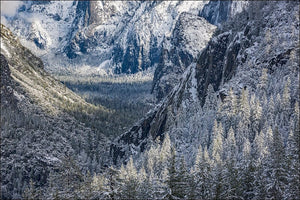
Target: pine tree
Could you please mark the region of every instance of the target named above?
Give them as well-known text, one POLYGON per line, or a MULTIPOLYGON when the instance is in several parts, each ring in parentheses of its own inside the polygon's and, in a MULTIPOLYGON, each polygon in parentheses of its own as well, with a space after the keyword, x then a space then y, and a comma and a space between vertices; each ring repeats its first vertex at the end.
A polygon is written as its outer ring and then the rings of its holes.
POLYGON ((112 199, 108 196, 112 193, 111 192, 109 185, 109 179, 105 177, 108 176, 109 178, 108 173, 109 175, 108 171, 109 171, 111 167, 107 169, 108 170, 102 173, 104 174, 93 175, 95 176, 91 177, 91 187, 93 194, 93 198, 97 199, 98 198, 107 198, 112 199))
POLYGON ((203 108, 203 109, 205 112, 210 111, 216 110, 217 106, 217 97, 214 90, 213 86, 210 84, 209 83, 207 90, 205 101, 203 108))
POLYGON ((250 127, 250 120, 251 112, 249 102, 249 98, 248 89, 244 89, 242 92, 240 99, 239 106, 239 121, 236 134, 236 143, 238 148, 238 152, 241 152, 243 148, 243 145, 245 141, 245 139, 249 137, 250 133, 249 129, 250 127))
POLYGON ((134 165, 132 157, 130 157, 129 161, 126 166, 126 171, 124 180, 124 184, 122 190, 121 198, 129 199, 133 199, 137 197, 138 189, 138 184, 137 171, 134 165))
POLYGON ((232 127, 230 127, 227 137, 224 144, 224 152, 225 156, 224 156, 227 160, 236 159, 237 155, 237 148, 236 144, 235 135, 234 131, 232 127))
POLYGON ((241 120, 246 121, 243 123, 249 123, 250 117, 250 112, 249 97, 249 93, 247 88, 243 90, 240 98, 240 102, 239 104, 240 110, 241 120))
POLYGON ((211 157, 214 163, 218 163, 221 162, 223 149, 223 139, 222 135, 223 131, 222 129, 222 125, 220 122, 218 125, 217 121, 215 121, 212 136, 212 142, 210 146, 210 149, 211 157))
POLYGON ((253 148, 251 148, 251 145, 248 139, 247 139, 244 144, 242 155, 241 159, 238 164, 238 181, 241 187, 240 187, 238 192, 239 196, 244 198, 245 199, 253 199, 255 196, 255 181, 256 167, 255 162, 252 155, 251 156, 251 151, 253 151, 253 148))
POLYGON ((267 113, 266 118, 269 120, 267 120, 270 125, 274 125, 273 124, 275 121, 275 107, 274 100, 273 96, 271 96, 269 102, 267 106, 267 113))
POLYGON ((190 190, 188 193, 188 198, 191 199, 195 199, 200 196, 198 195, 202 192, 200 190, 199 192, 201 181, 202 183, 201 175, 201 171, 202 171, 201 167, 202 157, 203 159, 203 154, 201 145, 199 145, 198 151, 196 155, 195 163, 193 167, 190 171, 191 176, 190 177, 190 190))
POLYGON ((153 174, 159 171, 160 167, 159 165, 158 167, 159 157, 159 147, 154 145, 153 144, 147 152, 146 156, 147 164, 144 166, 148 167, 146 169, 150 175, 150 173, 154 173, 153 174))
POLYGON ((220 107, 220 110, 218 111, 218 115, 221 115, 221 120, 223 123, 225 131, 225 133, 227 133, 230 127, 236 127, 237 123, 236 117, 237 111, 237 100, 232 88, 229 91, 228 95, 226 97, 220 107))
POLYGON ((299 109, 299 105, 298 101, 295 102, 294 111, 292 115, 292 122, 291 126, 292 124, 292 129, 295 130, 296 130, 297 125, 298 126, 300 114, 299 115, 300 110, 299 109))
POLYGON ((186 198, 187 194, 189 190, 189 180, 187 168, 185 160, 183 156, 182 156, 180 160, 178 172, 178 180, 179 180, 177 184, 177 194, 176 196, 182 199, 182 198, 186 198))
POLYGON ((215 122, 215 125, 213 131, 212 145, 210 146, 211 158, 213 164, 212 177, 213 175, 212 194, 213 199, 219 199, 224 197, 222 197, 223 189, 223 177, 222 173, 223 163, 222 161, 223 149, 222 125, 220 122, 219 126, 217 122, 215 122))
POLYGON ((165 168, 160 177, 159 177, 155 174, 152 171, 149 175, 149 186, 148 191, 149 191, 148 195, 150 196, 150 199, 162 199, 168 197, 169 191, 168 183, 169 177, 169 175, 168 168, 165 168))
POLYGON ((124 173, 125 170, 123 164, 120 169, 121 170, 116 169, 112 166, 108 168, 107 169, 105 173, 103 178, 105 177, 104 181, 101 180, 102 177, 99 177, 98 181, 96 183, 98 187, 97 189, 106 193, 102 196, 105 198, 107 198, 112 200, 117 199, 122 191, 120 190, 122 189, 121 187, 125 178, 121 177, 123 174, 121 176, 121 171, 124 173))
MULTIPOLYGON (((122 164, 119 170, 119 172, 117 178, 119 181, 119 186, 118 190, 119 189, 117 193, 118 198, 124 198, 123 191, 124 190, 127 179, 127 172, 123 164, 122 164)), ((115 190, 110 190, 113 191, 117 191, 115 190)))
POLYGON ((211 199, 212 197, 212 191, 211 193, 212 187, 212 183, 213 185, 212 179, 213 181, 212 172, 212 163, 209 156, 207 148, 204 148, 203 155, 203 171, 202 169, 203 173, 201 174, 202 176, 202 182, 200 191, 202 190, 201 194, 203 197, 203 199, 211 199))
POLYGON ((286 180, 287 176, 284 165, 285 161, 285 155, 283 143, 282 139, 277 127, 276 127, 274 132, 273 133, 273 141, 269 144, 270 150, 270 161, 265 168, 266 173, 268 177, 266 187, 267 197, 272 199, 283 199, 284 191, 285 186, 286 188, 286 180))
POLYGON ((171 143, 170 138, 168 133, 166 133, 165 136, 163 143, 160 149, 159 156, 159 163, 158 165, 160 174, 169 164, 169 162, 168 164, 171 154, 171 143))
MULTIPOLYGON (((252 150, 253 159, 254 171, 254 194, 255 199, 265 199, 266 197, 266 187, 265 187, 267 182, 268 174, 266 174, 264 170, 268 165, 267 165, 269 161, 269 148, 267 148, 268 143, 266 141, 267 138, 265 133, 260 132, 255 138, 252 150)), ((270 133, 271 135, 272 131, 269 127, 269 135, 270 133)))
POLYGON ((148 177, 147 176, 144 166, 143 165, 139 171, 138 176, 138 190, 137 199, 151 199, 152 197, 152 196, 149 189, 151 188, 148 177))
POLYGON ((262 112, 262 108, 259 99, 256 98, 255 94, 251 96, 250 104, 251 106, 251 115, 250 119, 251 129, 249 133, 249 139, 251 143, 253 141, 255 136, 260 131, 260 127, 262 112))
POLYGON ((289 110, 290 108, 291 94, 290 94, 291 92, 290 91, 291 81, 289 77, 288 78, 285 84, 282 97, 283 109, 285 110, 289 110))
MULTIPOLYGON (((177 159, 175 147, 172 147, 171 152, 170 164, 168 170, 168 176, 166 181, 168 189, 168 191, 165 197, 165 198, 170 199, 177 199, 184 198, 185 194, 184 193, 183 187, 185 180, 186 177, 185 176, 180 174, 177 169, 177 159)), ((183 172, 185 167, 181 165, 180 171, 183 172)))
POLYGON ((226 158, 222 174, 223 178, 222 177, 223 185, 223 189, 222 196, 226 199, 237 199, 238 197, 238 190, 239 186, 238 181, 237 160, 236 161, 237 155, 237 148, 235 140, 234 132, 232 128, 229 129, 228 135, 224 143, 224 150, 225 158, 226 158))
POLYGON ((284 199, 295 199, 299 198, 300 194, 300 173, 299 169, 300 165, 299 156, 300 151, 299 144, 300 139, 299 128, 298 130, 296 129, 294 135, 294 131, 291 130, 289 134, 287 142, 286 151, 287 162, 285 168, 288 172, 287 177, 287 182, 288 182, 286 186, 284 195, 284 199))
POLYGON ((289 126, 290 120, 291 110, 291 95, 290 88, 291 82, 289 76, 287 81, 286 81, 282 96, 282 111, 281 116, 282 114, 281 121, 280 127, 284 127, 289 126))
POLYGON ((38 190, 35 186, 33 180, 31 179, 29 183, 29 185, 25 190, 23 194, 23 198, 26 200, 32 200, 39 199, 41 198, 38 190))
POLYGON ((265 95, 267 91, 268 77, 268 73, 267 75, 268 69, 266 68, 265 67, 262 71, 262 76, 261 74, 260 80, 258 86, 259 91, 260 89, 259 93, 261 96, 265 95))

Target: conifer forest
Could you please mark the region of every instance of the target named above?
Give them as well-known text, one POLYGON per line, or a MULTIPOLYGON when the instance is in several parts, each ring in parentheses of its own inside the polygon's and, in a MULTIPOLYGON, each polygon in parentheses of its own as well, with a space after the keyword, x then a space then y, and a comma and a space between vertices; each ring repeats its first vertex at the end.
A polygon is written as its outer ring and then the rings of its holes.
POLYGON ((1 91, 1 113, 0 117, 1 141, 1 200, 96 200, 109 199, 230 200, 300 200, 300 157, 299 62, 300 56, 299 33, 299 1, 235 1, 231 0, 181 1, 139 1, 74 0, 68 1, 1 1, 1 91))

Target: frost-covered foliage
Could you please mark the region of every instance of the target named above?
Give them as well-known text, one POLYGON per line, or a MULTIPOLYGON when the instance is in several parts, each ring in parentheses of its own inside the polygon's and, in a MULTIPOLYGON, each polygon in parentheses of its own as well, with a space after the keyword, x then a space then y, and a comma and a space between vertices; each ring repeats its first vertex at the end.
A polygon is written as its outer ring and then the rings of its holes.
POLYGON ((55 198, 63 199, 67 198, 94 199, 267 199, 297 199, 299 195, 299 157, 295 152, 299 151, 299 125, 296 129, 291 130, 287 140, 282 137, 277 127, 268 129, 257 134, 251 143, 247 137, 243 138, 242 149, 238 144, 238 131, 230 127, 227 137, 221 123, 216 121, 213 130, 214 135, 209 146, 200 144, 196 156, 188 158, 193 161, 192 167, 188 167, 184 158, 179 156, 167 133, 162 144, 154 142, 150 149, 144 153, 143 158, 136 166, 131 157, 126 165, 119 168, 111 167, 92 177, 88 174, 88 176, 76 175, 75 166, 63 165, 63 170, 52 175, 48 185, 47 192, 39 196, 45 198, 55 198), (60 183, 61 180, 63 188, 51 183, 60 183), (71 177, 73 182, 68 182, 71 177), (65 169, 69 174, 64 173, 65 169), (68 175, 73 172, 73 176, 68 175))
MULTIPOLYGON (((289 85, 291 105, 293 107, 298 100, 299 92, 298 88, 299 72, 298 61, 299 53, 299 25, 298 10, 297 3, 289 2, 273 3, 251 2, 249 8, 224 25, 217 31, 205 50, 201 53, 197 63, 193 63, 187 68, 182 76, 181 81, 153 112, 148 116, 135 128, 131 130, 115 142, 120 144, 120 148, 128 142, 132 144, 131 151, 137 149, 147 141, 143 136, 140 142, 130 142, 140 140, 136 130, 140 130, 150 138, 155 138, 168 132, 172 141, 178 145, 178 151, 183 153, 196 152, 199 143, 207 144, 211 139, 210 135, 215 119, 222 122, 227 135, 230 126, 243 126, 238 124, 241 119, 237 118, 236 110, 230 110, 229 105, 238 105, 242 98, 243 104, 242 109, 244 113, 242 117, 249 118, 249 123, 253 123, 250 133, 244 131, 245 135, 251 134, 251 141, 256 133, 264 124, 270 123, 266 117, 259 121, 269 101, 275 105, 280 104, 283 97, 285 85, 289 85), (261 11, 252 8, 256 6, 263 6, 261 11), (253 108, 258 103, 257 108, 253 108)), ((278 124, 279 129, 284 131, 283 135, 288 135, 288 130, 278 124)), ((278 116, 276 121, 281 123, 283 118, 278 116)), ((127 150, 116 150, 116 152, 122 151, 127 155, 127 150)))
POLYGON ((198 187, 199 194, 204 199, 288 199, 299 198, 299 180, 299 171, 295 170, 299 167, 298 154, 294 152, 293 156, 288 151, 299 151, 299 27, 299 4, 295 2, 260 2, 249 2, 249 8, 224 24, 215 34, 205 50, 201 54, 196 64, 190 65, 184 73, 180 82, 154 112, 131 130, 116 140, 116 146, 112 146, 113 152, 119 153, 118 159, 131 155, 135 158, 140 156, 145 158, 139 151, 146 143, 151 152, 152 141, 167 134, 169 135, 179 157, 185 157, 187 169, 194 169, 196 156, 197 163, 209 173, 199 173, 191 178, 195 180, 203 178, 211 183, 201 185, 201 181, 190 186, 198 187), (140 141, 136 130, 141 131, 144 135, 148 135, 148 140, 143 137, 140 141), (198 153, 206 151, 205 159, 200 163, 198 153), (294 150, 290 149, 289 139, 292 133, 294 150), (149 122, 150 128, 146 129, 149 122), (292 157, 292 162, 287 157, 292 157))
POLYGON ((86 116, 96 112, 103 117, 103 113, 107 113, 103 107, 95 106, 86 102, 81 98, 52 77, 43 70, 43 63, 27 49, 23 47, 11 32, 1 24, 1 199, 20 199, 24 190, 32 194, 32 186, 42 188, 47 183, 47 179, 51 170, 55 169, 64 160, 66 156, 73 156, 78 163, 82 171, 100 171, 100 167, 105 160, 105 149, 108 139, 100 132, 96 132, 82 123, 82 116, 86 116))
MULTIPOLYGON (((99 155, 102 151, 99 136, 80 124, 72 129, 69 125, 78 121, 71 117, 64 123, 58 118, 54 118, 52 122, 47 115, 32 111, 34 106, 29 103, 31 99, 14 88, 14 83, 3 75, 6 86, 1 88, 1 93, 6 94, 1 102, 11 102, 6 109, 15 102, 27 109, 20 112, 8 110, 12 117, 8 114, 1 118, 1 132, 3 126, 5 139, 1 141, 1 161, 2 191, 6 192, 4 197, 19 199, 22 192, 24 198, 41 199, 288 199, 299 199, 299 151, 300 147, 299 116, 299 2, 277 2, 251 1, 246 9, 221 26, 216 32, 196 62, 189 65, 182 75, 180 82, 162 102, 143 119, 116 140, 111 146, 110 155, 116 166, 110 166, 109 162, 99 155), (27 121, 21 120, 26 110, 33 116, 27 121), (45 117, 46 130, 44 132, 39 119, 45 117), (107 166, 103 166, 100 162, 106 162, 107 166), (27 150, 18 149, 19 145, 27 150), (33 117, 34 113, 38 113, 38 117, 33 117), (65 156, 71 154, 75 156, 65 156)), ((5 43, 2 51, 10 59, 13 53, 9 51, 9 44, 5 43)), ((3 73, 10 74, 5 67, 3 73)), ((104 15, 99 18, 107 20, 104 15)))

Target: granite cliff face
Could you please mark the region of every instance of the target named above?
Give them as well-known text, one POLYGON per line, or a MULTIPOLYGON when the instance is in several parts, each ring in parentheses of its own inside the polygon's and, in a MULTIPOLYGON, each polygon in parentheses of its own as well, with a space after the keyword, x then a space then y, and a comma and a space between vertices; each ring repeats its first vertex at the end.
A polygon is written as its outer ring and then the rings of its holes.
POLYGON ((216 28, 216 27, 207 22, 205 19, 192 14, 186 13, 182 13, 177 21, 174 29, 171 36, 165 38, 162 47, 162 51, 159 62, 154 74, 153 84, 152 91, 158 100, 158 101, 167 96, 170 91, 178 84, 181 77, 186 68, 199 57, 200 53, 206 46, 216 28))
POLYGON ((130 155, 137 157, 159 137, 161 142, 165 134, 169 134, 180 154, 186 155, 192 152, 196 153, 199 144, 208 146, 214 119, 222 120, 221 110, 231 88, 237 96, 241 95, 241 91, 247 89, 252 96, 270 100, 278 92, 282 91, 287 79, 291 86, 292 102, 298 101, 299 89, 298 91, 299 69, 297 55, 299 55, 299 18, 296 14, 299 10, 295 2, 283 2, 279 4, 270 2, 251 2, 248 8, 224 24, 217 30, 205 49, 200 54, 196 61, 189 65, 184 71, 183 75, 178 84, 160 104, 133 128, 115 140, 111 147, 111 154, 116 164, 127 160, 130 155), (261 75, 267 72, 269 84, 261 83, 261 75), (266 93, 261 92, 263 86, 266 93), (263 9, 255 9, 259 7, 263 9))
POLYGON ((69 68, 74 72, 77 66, 79 73, 94 73, 98 74, 117 73, 135 73, 157 65, 161 52, 162 42, 167 35, 171 33, 179 16, 182 12, 186 12, 194 14, 198 14, 206 2, 165 1, 161 2, 139 1, 72 1, 64 2, 54 1, 42 3, 33 1, 34 2, 25 2, 14 17, 6 17, 7 26, 20 37, 23 44, 42 58, 46 65, 47 70, 53 71, 62 70, 69 68), (85 66, 89 70, 83 70, 85 66))
POLYGON ((199 16, 203 17, 209 22, 212 24, 216 25, 221 26, 222 23, 233 18, 236 14, 240 13, 247 7, 249 2, 247 1, 224 1, 218 0, 216 1, 211 1, 203 7, 203 9, 199 12, 199 16))
POLYGON ((209 153, 214 162, 221 159, 222 155, 213 155, 214 140, 218 142, 227 141, 230 129, 232 138, 236 138, 236 151, 242 152, 248 141, 249 149, 257 137, 266 136, 272 129, 277 132, 277 139, 284 138, 282 144, 288 140, 289 134, 294 132, 299 121, 299 2, 287 1, 275 2, 253 1, 244 3, 236 1, 212 1, 208 2, 182 1, 161 1, 157 2, 143 1, 122 2, 106 1, 67 1, 39 2, 25 2, 16 16, 7 19, 7 23, 21 37, 20 41, 5 27, 1 25, 1 188, 3 199, 20 199, 31 178, 42 188, 46 183, 50 172, 56 170, 62 165, 65 158, 71 155, 82 171, 100 172, 104 163, 108 165, 126 163, 131 155, 137 164, 153 143, 162 143, 167 133, 179 156, 184 156, 188 167, 192 166, 199 145, 209 153), (89 128, 74 117, 98 109, 106 114, 99 118, 107 126, 108 110, 88 103, 49 75, 45 70, 42 60, 46 62, 45 68, 49 70, 62 70, 61 66, 67 66, 74 73, 86 74, 133 73, 151 68, 156 68, 152 91, 159 100, 158 105, 126 132, 111 142, 99 131, 89 128), (38 58, 31 51, 40 55, 42 59, 38 58), (31 48, 27 49, 22 44, 31 48))

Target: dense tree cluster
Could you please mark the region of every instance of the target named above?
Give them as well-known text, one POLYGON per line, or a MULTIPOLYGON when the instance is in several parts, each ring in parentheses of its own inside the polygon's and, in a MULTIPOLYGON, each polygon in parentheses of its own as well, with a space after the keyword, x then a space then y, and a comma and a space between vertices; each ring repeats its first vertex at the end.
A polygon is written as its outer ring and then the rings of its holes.
MULTIPOLYGON (((158 138, 143 155, 141 159, 134 162, 132 157, 128 160, 127 164, 120 167, 109 167, 104 169, 99 173, 92 176, 90 173, 77 175, 76 165, 70 165, 71 161, 64 163, 61 171, 54 172, 44 193, 45 197, 69 198, 92 199, 225 199, 299 199, 299 151, 300 147, 299 120, 299 102, 291 93, 295 92, 292 86, 296 79, 288 77, 283 78, 282 89, 267 98, 265 92, 262 88, 270 88, 267 71, 263 70, 257 89, 251 92, 245 87, 238 93, 230 89, 225 99, 221 101, 210 86, 206 102, 202 109, 197 111, 198 116, 205 115, 215 118, 210 130, 199 129, 198 149, 195 156, 180 153, 180 147, 177 142, 172 142, 167 132, 162 142, 158 138), (68 173, 72 173, 72 184, 64 182, 69 180, 68 173), (62 181, 61 185, 50 185, 51 182, 59 183, 62 181)), ((26 189, 26 195, 30 194, 32 189, 26 189)))
POLYGON ((131 126, 148 112, 153 105, 154 100, 152 95, 149 93, 152 82, 144 77, 140 77, 139 74, 128 76, 125 75, 117 77, 78 77, 70 75, 68 76, 58 76, 67 87, 84 97, 86 101, 92 104, 100 105, 110 110, 111 111, 106 113, 99 109, 92 109, 78 108, 70 109, 73 116, 80 121, 84 122, 87 126, 92 127, 95 132, 103 133, 108 137, 112 139, 126 131, 131 126))

